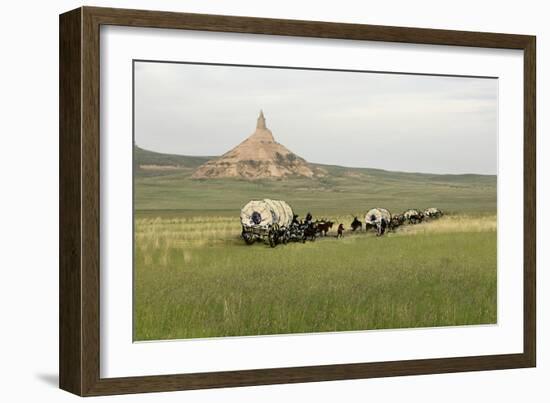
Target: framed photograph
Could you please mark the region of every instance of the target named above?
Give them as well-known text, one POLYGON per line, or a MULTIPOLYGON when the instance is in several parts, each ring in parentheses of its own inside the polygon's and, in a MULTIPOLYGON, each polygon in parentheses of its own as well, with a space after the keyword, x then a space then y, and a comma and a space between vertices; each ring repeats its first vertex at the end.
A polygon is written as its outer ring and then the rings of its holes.
POLYGON ((60 388, 84 396, 534 367, 536 362, 535 285, 536 249, 535 36, 84 7, 60 15, 60 388))

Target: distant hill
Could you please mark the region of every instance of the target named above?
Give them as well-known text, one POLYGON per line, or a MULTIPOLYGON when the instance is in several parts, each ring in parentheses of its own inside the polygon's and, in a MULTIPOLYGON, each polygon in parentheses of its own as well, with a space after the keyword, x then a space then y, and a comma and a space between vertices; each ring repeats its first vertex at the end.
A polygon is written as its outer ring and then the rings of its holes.
MULTIPOLYGON (((313 169, 323 172, 318 179, 325 177, 327 181, 331 178, 365 179, 374 176, 378 179, 393 181, 424 181, 448 183, 466 183, 493 184, 496 178, 496 175, 464 174, 442 174, 418 173, 395 171, 391 171, 373 168, 363 168, 347 167, 314 163, 308 163, 313 169)), ((140 172, 137 174, 148 172, 147 176, 162 175, 166 173, 175 173, 179 171, 183 174, 193 171, 208 162, 218 157, 211 156, 192 156, 172 154, 167 154, 151 151, 135 146, 134 149, 134 158, 136 166, 140 172)))
POLYGON ((148 151, 136 146, 134 150, 136 172, 135 191, 135 209, 141 211, 179 211, 188 214, 197 214, 202 211, 210 213, 216 211, 220 214, 234 214, 250 199, 272 198, 286 200, 301 214, 310 210, 320 214, 331 214, 336 212, 359 213, 366 208, 378 206, 388 208, 392 211, 402 211, 408 208, 438 207, 446 211, 467 212, 496 212, 497 180, 495 175, 464 174, 460 175, 396 172, 371 168, 354 168, 331 165, 308 163, 312 170, 321 170, 323 175, 310 177, 296 176, 257 181, 240 178, 224 178, 192 179, 196 169, 216 157, 188 156, 165 154, 148 151))
POLYGON ((136 145, 134 148, 134 159, 138 167, 143 167, 151 169, 155 167, 193 168, 193 170, 214 157, 204 156, 189 156, 170 154, 159 153, 143 149, 136 145))

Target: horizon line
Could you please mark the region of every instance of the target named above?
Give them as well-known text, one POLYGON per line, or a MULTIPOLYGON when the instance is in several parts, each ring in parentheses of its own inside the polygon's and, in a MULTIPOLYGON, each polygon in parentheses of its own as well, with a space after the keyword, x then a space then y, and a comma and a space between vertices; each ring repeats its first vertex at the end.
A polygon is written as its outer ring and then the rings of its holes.
MULTIPOLYGON (((416 174, 425 175, 450 176, 464 176, 468 175, 485 176, 498 176, 498 173, 491 174, 489 173, 476 173, 472 172, 454 173, 439 173, 416 171, 393 170, 384 168, 368 167, 363 166, 361 167, 326 163, 314 162, 306 160, 306 163, 310 164, 344 168, 351 169, 366 169, 382 171, 394 173, 416 174)), ((181 157, 204 158, 212 159, 221 157, 221 155, 200 155, 182 154, 171 152, 170 153, 148 149, 138 145, 134 140, 134 146, 148 152, 166 155, 171 155, 181 157)))

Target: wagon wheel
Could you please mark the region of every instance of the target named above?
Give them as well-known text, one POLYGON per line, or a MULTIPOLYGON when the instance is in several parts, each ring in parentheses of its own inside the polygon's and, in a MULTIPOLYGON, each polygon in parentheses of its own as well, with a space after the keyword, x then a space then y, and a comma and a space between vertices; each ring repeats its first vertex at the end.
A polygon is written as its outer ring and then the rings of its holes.
POLYGON ((255 240, 254 236, 243 229, 241 236, 242 236, 244 240, 247 245, 252 245, 255 241, 255 240))

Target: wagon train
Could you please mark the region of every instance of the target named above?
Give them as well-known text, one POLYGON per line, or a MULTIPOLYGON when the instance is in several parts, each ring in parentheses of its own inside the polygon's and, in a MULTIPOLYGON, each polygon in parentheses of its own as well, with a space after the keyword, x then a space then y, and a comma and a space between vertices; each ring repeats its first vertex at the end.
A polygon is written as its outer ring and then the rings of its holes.
MULTIPOLYGON (((325 237, 335 223, 326 219, 313 221, 312 214, 308 213, 303 221, 299 221, 288 203, 281 200, 264 199, 250 201, 242 208, 240 216, 242 227, 241 235, 245 242, 250 245, 256 242, 263 242, 273 247, 281 243, 314 241, 317 236, 325 237)), ((365 230, 374 229, 377 236, 382 236, 387 231, 392 231, 405 224, 417 224, 428 218, 432 219, 441 217, 444 213, 436 208, 432 207, 425 210, 410 209, 393 216, 386 208, 372 208, 365 215, 365 230)), ((350 226, 353 232, 361 231, 362 223, 356 216, 350 226)), ((338 238, 342 237, 344 228, 341 222, 338 226, 338 238)))

